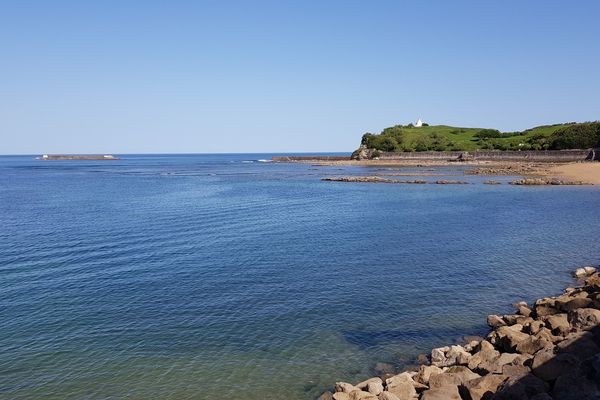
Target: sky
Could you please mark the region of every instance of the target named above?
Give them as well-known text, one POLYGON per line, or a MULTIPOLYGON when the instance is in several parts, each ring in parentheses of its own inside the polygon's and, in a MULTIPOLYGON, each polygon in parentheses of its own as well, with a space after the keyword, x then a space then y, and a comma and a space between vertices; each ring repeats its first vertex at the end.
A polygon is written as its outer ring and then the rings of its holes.
POLYGON ((0 0, 0 154, 94 153, 329 152, 355 150, 364 132, 378 132, 389 126, 422 120, 431 124, 496 128, 507 132, 545 124, 600 119, 600 1, 509 0, 503 1, 418 0, 410 1, 260 1, 106 0, 102 1, 0 0))

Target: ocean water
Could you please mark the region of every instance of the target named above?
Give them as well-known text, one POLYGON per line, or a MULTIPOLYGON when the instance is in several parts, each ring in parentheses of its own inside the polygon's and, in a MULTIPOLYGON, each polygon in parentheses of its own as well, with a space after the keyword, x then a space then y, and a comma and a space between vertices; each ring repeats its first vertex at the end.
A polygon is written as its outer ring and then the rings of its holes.
MULTIPOLYGON (((507 185, 400 185, 323 182, 322 177, 396 172, 400 170, 257 162, 272 155, 240 155, 125 155, 120 161, 37 161, 31 156, 0 157, 0 399, 312 399, 337 380, 356 381, 372 375, 375 362, 387 362, 399 368, 411 364, 418 353, 460 340, 463 335, 485 333, 485 315, 511 311, 510 303, 556 293, 573 282, 568 273, 577 266, 599 263, 600 250, 600 187, 515 187, 507 185)), ((401 171, 447 174, 451 180, 463 167, 427 169, 406 168, 401 171)), ((489 177, 468 176, 459 178, 478 184, 489 177)))

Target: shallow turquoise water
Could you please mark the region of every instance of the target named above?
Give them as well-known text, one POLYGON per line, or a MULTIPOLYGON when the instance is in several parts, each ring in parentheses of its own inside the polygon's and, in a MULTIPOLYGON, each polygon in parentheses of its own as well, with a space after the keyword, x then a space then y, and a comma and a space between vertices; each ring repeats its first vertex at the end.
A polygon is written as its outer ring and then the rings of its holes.
MULTIPOLYGON (((355 381, 370 375, 374 364, 382 360, 400 367, 411 362, 419 352, 460 339, 461 335, 485 332, 486 314, 508 311, 511 301, 532 299, 558 291, 572 282, 568 273, 576 266, 598 262, 600 223, 598 187, 524 187, 475 185, 410 185, 356 184, 319 181, 322 176, 395 172, 357 167, 329 167, 255 162, 271 155, 236 155, 124 156, 124 160, 105 162, 36 161, 29 157, 0 157, 0 399, 150 399, 311 399, 337 380, 355 381)), ((461 167, 441 168, 433 172, 458 173, 461 167)), ((468 176, 474 184, 488 178, 468 176)))

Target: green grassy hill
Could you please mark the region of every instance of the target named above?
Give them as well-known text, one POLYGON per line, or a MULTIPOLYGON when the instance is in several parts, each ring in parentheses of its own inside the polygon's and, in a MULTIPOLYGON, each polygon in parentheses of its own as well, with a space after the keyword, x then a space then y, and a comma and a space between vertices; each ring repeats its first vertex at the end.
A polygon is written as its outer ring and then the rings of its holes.
POLYGON ((600 122, 575 123, 559 124, 539 126, 519 132, 501 132, 497 130, 485 128, 471 128, 440 125, 418 127, 398 125, 384 129, 380 134, 367 133, 363 135, 361 144, 365 145, 369 148, 381 151, 426 151, 435 150, 439 151, 510 150, 529 150, 600 147, 600 122))

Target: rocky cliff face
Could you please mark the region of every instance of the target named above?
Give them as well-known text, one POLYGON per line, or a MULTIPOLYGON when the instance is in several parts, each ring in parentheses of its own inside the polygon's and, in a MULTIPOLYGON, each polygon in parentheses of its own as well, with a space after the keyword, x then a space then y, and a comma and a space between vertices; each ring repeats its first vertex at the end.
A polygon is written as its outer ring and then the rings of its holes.
POLYGON ((566 289, 561 296, 538 299, 531 307, 523 302, 514 304, 516 314, 500 316, 491 314, 486 320, 491 329, 486 338, 479 338, 461 346, 455 345, 433 349, 425 364, 416 371, 406 371, 396 375, 388 374, 355 384, 339 382, 335 386, 335 393, 325 392, 320 396, 320 400, 442 400, 505 400, 565 400, 600 399, 600 276, 594 267, 579 268, 574 275, 583 281, 582 287, 566 289))

